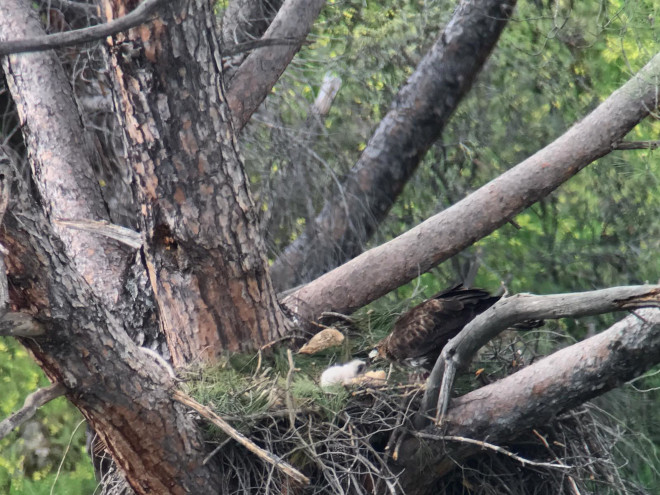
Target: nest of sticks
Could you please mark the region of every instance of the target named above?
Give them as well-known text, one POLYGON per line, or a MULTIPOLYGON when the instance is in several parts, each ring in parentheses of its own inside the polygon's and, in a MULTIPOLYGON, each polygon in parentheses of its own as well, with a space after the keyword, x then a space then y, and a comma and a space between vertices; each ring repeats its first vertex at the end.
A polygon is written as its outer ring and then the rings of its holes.
MULTIPOLYGON (((400 468, 397 461, 399 440, 414 433, 413 422, 424 389, 419 385, 391 382, 382 386, 365 385, 323 390, 295 366, 289 351, 289 369, 285 373, 274 368, 259 369, 243 376, 234 372, 209 379, 209 370, 193 372, 177 399, 194 409, 200 422, 205 425, 209 451, 206 461, 216 463, 222 474, 221 494, 404 494, 408 488, 399 483, 400 468), (221 390, 208 391, 221 382, 221 390), (196 382, 194 375, 205 378, 196 382)), ((522 435, 507 445, 493 446, 484 442, 479 453, 456 464, 455 469, 433 483, 432 493, 461 494, 525 494, 648 493, 621 470, 622 460, 628 453, 619 450, 634 434, 590 402, 560 416, 551 423, 522 435)), ((114 495, 132 493, 118 473, 112 472, 100 493, 114 495)), ((512 345, 510 357, 500 348, 496 351, 504 369, 514 356, 520 361, 521 352, 512 345)))

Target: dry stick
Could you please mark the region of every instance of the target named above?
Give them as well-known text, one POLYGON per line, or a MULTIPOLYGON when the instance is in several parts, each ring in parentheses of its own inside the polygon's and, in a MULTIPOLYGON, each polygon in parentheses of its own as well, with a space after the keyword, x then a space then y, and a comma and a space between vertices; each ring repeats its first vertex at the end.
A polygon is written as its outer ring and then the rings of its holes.
POLYGON ((519 462, 523 465, 528 465, 538 467, 542 467, 560 469, 571 469, 571 467, 560 462, 558 463, 551 463, 532 461, 519 456, 499 446, 486 442, 459 436, 453 436, 435 435, 422 432, 417 432, 413 434, 419 438, 434 440, 458 442, 479 446, 485 449, 489 449, 508 456, 519 462))
POLYGON ((432 403, 437 396, 437 407, 436 422, 441 423, 447 409, 455 372, 467 364, 482 346, 505 329, 516 323, 530 319, 554 319, 566 317, 578 317, 646 307, 660 307, 660 285, 646 285, 642 286, 619 287, 580 293, 539 296, 520 294, 500 300, 488 310, 475 318, 453 339, 447 344, 436 362, 427 382, 427 386, 420 409, 421 413, 416 421, 417 428, 423 426, 424 416, 432 413, 432 403))
MULTIPOLYGON (((555 459, 556 463, 562 464, 558 456, 554 452, 547 441, 536 429, 532 429, 532 433, 539 438, 546 448, 555 459)), ((567 475, 569 483, 575 495, 581 495, 576 483, 574 479, 571 475, 567 475)))
POLYGON ((613 150, 630 150, 647 149, 651 150, 656 149, 660 146, 660 139, 655 141, 624 141, 614 144, 612 147, 613 150))
POLYGON ((75 45, 87 42, 96 41, 148 22, 159 7, 167 3, 165 0, 145 0, 136 8, 127 15, 104 24, 72 31, 0 43, 0 56, 15 53, 41 51, 75 45))
POLYGON ((289 416, 290 426, 291 430, 295 430, 295 419, 296 415, 294 409, 294 402, 291 390, 292 386, 293 377, 295 370, 295 365, 293 359, 292 351, 289 349, 287 349, 287 356, 289 367, 287 374, 286 381, 286 393, 285 397, 287 405, 287 409, 290 411, 289 416))
POLYGON ((128 228, 117 225, 106 221, 84 220, 62 219, 54 219, 54 223, 59 226, 62 226, 110 238, 122 243, 134 249, 140 249, 142 246, 142 238, 140 233, 128 228))
POLYGON ((302 474, 292 466, 274 454, 263 449, 257 445, 235 429, 219 416, 210 409, 195 400, 181 391, 175 390, 172 395, 173 399, 193 409, 210 421, 233 439, 263 460, 271 464, 290 477, 302 484, 307 485, 310 483, 309 478, 302 474))
POLYGON ((11 415, 0 423, 0 440, 16 428, 34 416, 38 408, 50 401, 65 394, 67 389, 62 383, 54 383, 47 387, 42 388, 28 395, 22 408, 11 415))

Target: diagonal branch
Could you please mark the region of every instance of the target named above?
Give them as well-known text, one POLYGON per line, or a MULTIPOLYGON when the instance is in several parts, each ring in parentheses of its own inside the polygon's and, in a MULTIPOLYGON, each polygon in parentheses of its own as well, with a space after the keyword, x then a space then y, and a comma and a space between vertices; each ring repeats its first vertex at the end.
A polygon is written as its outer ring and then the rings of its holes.
POLYGON ((437 361, 429 377, 421 408, 423 413, 432 414, 434 398, 438 396, 437 413, 437 421, 441 422, 447 408, 455 374, 469 364, 478 350, 502 331, 517 323, 532 319, 555 319, 569 317, 579 317, 647 307, 660 307, 660 285, 646 285, 642 286, 618 287, 587 292, 540 296, 527 294, 520 294, 500 300, 493 306, 470 322, 458 335, 447 343, 437 361))
POLYGON ((342 181, 341 191, 327 199, 322 210, 306 229, 276 260, 270 269, 277 290, 283 290, 313 279, 359 254, 379 224, 385 217, 431 145, 437 140, 463 97, 468 92, 498 40, 515 6, 516 0, 480 0, 461 2, 452 18, 404 86, 401 88, 358 161, 342 181))
MULTIPOLYGON (((60 218, 74 217, 95 220, 109 220, 109 215, 92 165, 98 158, 78 115, 69 79, 55 53, 47 52, 3 56, 3 67, 12 96, 16 104, 27 146, 34 180, 40 194, 41 203, 49 217, 60 218)), ((111 309, 115 305, 123 289, 123 277, 128 257, 115 242, 85 232, 54 226, 66 247, 67 253, 86 280, 111 309)), ((43 29, 36 12, 24 0, 3 0, 0 4, 0 42, 11 38, 42 38, 43 29)))
POLYGON ((23 39, 11 40, 4 39, 0 46, 0 56, 25 52, 41 51, 75 45, 87 42, 96 41, 139 25, 143 24, 151 19, 160 6, 168 3, 164 0, 144 0, 136 9, 124 16, 111 22, 82 29, 48 35, 32 36, 23 39))
POLYGON ((270 91, 302 45, 326 1, 324 0, 286 0, 275 17, 263 36, 262 42, 270 39, 285 40, 296 40, 290 44, 278 44, 259 48, 252 52, 240 66, 227 85, 227 99, 236 131, 242 129, 270 91))
POLYGON ((389 242, 370 250, 310 283, 286 298, 283 302, 304 321, 312 321, 325 311, 349 313, 411 280, 499 228, 525 208, 545 197, 593 161, 609 153, 616 143, 658 106, 657 80, 660 76, 660 54, 656 54, 643 69, 587 116, 552 143, 507 172, 482 187, 459 202, 389 242))
POLYGON ((66 387, 60 383, 54 383, 49 386, 42 388, 30 394, 25 400, 23 407, 9 416, 0 423, 0 439, 4 438, 12 431, 33 417, 38 408, 50 401, 63 395, 66 393, 66 387))

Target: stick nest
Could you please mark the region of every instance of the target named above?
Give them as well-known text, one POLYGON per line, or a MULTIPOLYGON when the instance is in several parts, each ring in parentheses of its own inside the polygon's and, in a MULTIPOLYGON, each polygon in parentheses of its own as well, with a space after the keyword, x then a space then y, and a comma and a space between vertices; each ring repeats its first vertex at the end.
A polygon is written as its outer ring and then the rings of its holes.
MULTIPOLYGON (((227 362, 217 368, 191 371, 183 378, 185 391, 210 408, 258 446, 290 464, 311 480, 306 487, 293 480, 273 464, 257 456, 200 417, 200 423, 205 424, 209 451, 207 461, 216 463, 221 472, 220 494, 403 494, 415 487, 403 487, 397 478, 401 471, 398 450, 402 440, 414 432, 413 419, 423 392, 419 385, 389 383, 383 387, 340 387, 323 391, 314 380, 322 366, 310 364, 310 358, 296 355, 296 366, 291 368, 281 356, 267 367, 259 358, 257 368, 251 358, 252 366, 227 362)), ((527 433, 501 448, 526 460, 539 463, 566 464, 569 470, 528 464, 505 453, 485 448, 436 481, 429 493, 462 494, 523 494, 650 493, 623 477, 620 468, 622 456, 620 449, 632 434, 593 404, 588 404, 557 417, 551 424, 527 433)), ((117 484, 115 472, 115 482, 102 492, 109 495, 128 494, 126 485, 117 484)), ((497 354, 510 364, 512 356, 505 356, 499 348, 497 354)), ((512 348, 518 360, 521 354, 512 348)))

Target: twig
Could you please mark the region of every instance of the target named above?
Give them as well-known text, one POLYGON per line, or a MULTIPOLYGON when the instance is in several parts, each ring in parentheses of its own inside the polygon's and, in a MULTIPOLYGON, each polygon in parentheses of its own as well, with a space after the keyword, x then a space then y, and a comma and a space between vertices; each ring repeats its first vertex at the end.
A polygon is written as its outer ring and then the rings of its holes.
POLYGON ((128 228, 113 224, 106 221, 82 220, 54 219, 54 223, 59 226, 67 227, 78 230, 107 237, 118 241, 135 249, 140 249, 142 245, 142 239, 141 234, 128 228))
POLYGON ((85 424, 86 420, 82 419, 76 426, 69 439, 69 441, 63 454, 58 467, 55 478, 51 486, 50 495, 53 495, 56 484, 60 476, 67 455, 70 450, 74 436, 80 427, 81 425, 85 424))
POLYGON ((205 457, 202 463, 204 465, 208 464, 209 461, 226 445, 230 440, 231 442, 231 438, 227 438, 222 442, 210 453, 205 457))
POLYGON ((350 324, 355 325, 355 320, 349 316, 341 313, 330 311, 325 312, 321 313, 320 317, 323 318, 328 317, 332 317, 344 320, 350 324))
POLYGON ((0 440, 16 428, 34 416, 38 408, 50 401, 65 394, 67 388, 62 384, 58 382, 46 387, 40 389, 28 395, 22 408, 11 415, 0 423, 0 440))
POLYGON ((41 51, 75 45, 98 40, 118 33, 148 22, 160 6, 166 4, 166 0, 144 0, 130 13, 122 17, 103 24, 66 32, 20 40, 14 40, 0 43, 0 56, 17 53, 41 51))
POLYGON ((486 442, 459 436, 453 436, 435 435, 422 432, 414 432, 414 435, 420 438, 433 440, 459 442, 474 445, 500 453, 508 456, 524 465, 539 467, 562 469, 571 469, 571 467, 560 462, 558 463, 552 463, 532 461, 517 455, 499 446, 486 442))
POLYGON ((656 140, 654 141, 622 141, 615 144, 612 147, 613 150, 628 150, 647 149, 651 150, 656 149, 660 146, 660 140, 656 140))
POLYGON ((196 401, 181 391, 175 390, 172 395, 173 399, 193 409, 210 421, 233 439, 263 460, 275 466, 281 471, 295 480, 304 485, 308 485, 310 480, 292 466, 274 454, 263 449, 257 445, 235 429, 219 416, 210 409, 196 401))
POLYGON ((295 372, 295 365, 293 359, 292 351, 289 349, 287 349, 287 356, 289 367, 287 374, 286 381, 286 395, 285 397, 287 405, 287 409, 291 412, 289 414, 290 428, 295 431, 295 421, 294 402, 291 390, 294 372, 295 372))
MULTIPOLYGON (((535 429, 531 430, 535 436, 537 436, 554 458, 556 462, 562 464, 558 456, 554 452, 551 448, 546 439, 535 429)), ((568 480, 574 495, 581 495, 581 494, 573 477, 568 474, 568 480)))

